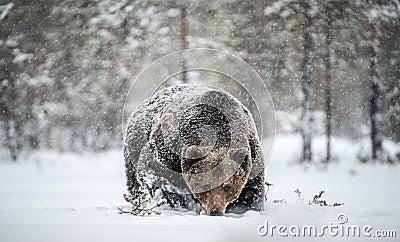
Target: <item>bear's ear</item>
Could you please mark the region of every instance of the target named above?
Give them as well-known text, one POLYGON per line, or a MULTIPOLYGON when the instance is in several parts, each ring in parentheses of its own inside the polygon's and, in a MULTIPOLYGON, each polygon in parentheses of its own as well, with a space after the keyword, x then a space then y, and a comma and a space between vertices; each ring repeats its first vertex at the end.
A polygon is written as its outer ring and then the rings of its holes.
POLYGON ((184 172, 188 171, 191 167, 193 165, 197 162, 203 158, 207 155, 208 149, 206 148, 195 146, 189 146, 191 147, 186 147, 182 152, 181 157, 182 163, 181 161, 182 171, 184 172))
POLYGON ((247 158, 247 157, 249 154, 248 150, 244 148, 241 148, 237 149, 233 149, 229 150, 228 155, 230 159, 234 160, 237 164, 242 165, 246 162, 247 158))

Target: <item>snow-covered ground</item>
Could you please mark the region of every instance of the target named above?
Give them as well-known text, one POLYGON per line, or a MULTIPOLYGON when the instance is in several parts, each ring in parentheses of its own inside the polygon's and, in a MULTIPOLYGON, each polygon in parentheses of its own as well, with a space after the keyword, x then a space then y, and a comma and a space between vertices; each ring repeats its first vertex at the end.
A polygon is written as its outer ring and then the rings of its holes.
MULTIPOLYGON (((274 184, 268 192, 268 201, 264 212, 249 211, 243 215, 228 214, 224 217, 210 217, 192 212, 161 210, 162 215, 146 217, 136 217, 118 213, 117 207, 129 208, 121 196, 125 191, 125 179, 122 152, 118 150, 98 153, 85 153, 81 155, 51 151, 40 151, 21 158, 17 163, 11 162, 6 151, 0 151, 0 241, 177 241, 271 241, 289 239, 279 235, 276 229, 272 238, 269 234, 262 238, 258 233, 266 230, 258 227, 268 222, 269 229, 273 225, 284 225, 288 227, 284 233, 289 234, 289 227, 296 224, 301 230, 303 225, 315 225, 319 232, 322 225, 339 225, 337 217, 342 214, 348 218, 348 222, 340 226, 357 225, 361 227, 369 225, 373 228, 369 233, 374 234, 376 230, 396 230, 397 238, 359 237, 359 241, 400 241, 400 235, 400 166, 375 164, 365 165, 357 163, 355 158, 363 143, 350 140, 335 138, 333 142, 334 156, 338 161, 327 167, 311 165, 303 167, 296 163, 300 153, 300 137, 293 135, 279 135, 276 140, 274 152, 266 168, 267 181, 274 184), (345 203, 338 207, 325 207, 307 204, 315 194, 322 190, 326 191, 323 197, 329 203, 345 203), (301 198, 294 192, 297 188, 301 191, 301 198), (284 199, 284 202, 272 202, 284 199)), ((313 145, 316 159, 322 158, 324 145, 323 138, 316 138, 313 145)), ((386 142, 386 147, 392 152, 400 152, 400 146, 386 142)), ((325 229, 325 235, 317 241, 336 239, 325 229)), ((302 241, 310 237, 300 237, 302 241)), ((341 239, 355 239, 345 237, 341 239)))

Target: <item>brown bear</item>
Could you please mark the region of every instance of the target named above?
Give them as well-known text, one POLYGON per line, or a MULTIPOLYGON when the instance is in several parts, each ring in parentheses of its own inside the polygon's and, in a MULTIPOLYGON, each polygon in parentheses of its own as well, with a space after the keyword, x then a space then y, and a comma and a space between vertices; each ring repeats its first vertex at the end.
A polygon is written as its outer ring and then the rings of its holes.
POLYGON ((262 210, 264 206, 264 161, 254 121, 249 110, 235 98, 224 91, 211 87, 199 85, 178 85, 161 90, 145 101, 133 112, 128 122, 124 138, 124 151, 128 191, 135 197, 138 187, 145 187, 153 199, 165 198, 173 208, 181 207, 198 211, 203 207, 209 215, 222 215, 226 212, 242 213, 248 210, 262 210))

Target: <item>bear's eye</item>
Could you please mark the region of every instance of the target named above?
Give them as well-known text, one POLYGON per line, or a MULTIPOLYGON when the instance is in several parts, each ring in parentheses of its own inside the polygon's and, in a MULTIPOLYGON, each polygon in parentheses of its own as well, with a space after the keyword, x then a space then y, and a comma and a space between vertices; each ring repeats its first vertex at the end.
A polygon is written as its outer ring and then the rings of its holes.
POLYGON ((247 159, 248 154, 247 150, 243 149, 233 149, 235 150, 230 150, 229 153, 230 158, 236 162, 237 164, 242 165, 247 159))
POLYGON ((204 191, 208 191, 211 190, 211 186, 208 184, 207 184, 202 187, 206 190, 204 191))
POLYGON ((224 192, 229 192, 230 190, 230 186, 226 185, 223 187, 224 192))

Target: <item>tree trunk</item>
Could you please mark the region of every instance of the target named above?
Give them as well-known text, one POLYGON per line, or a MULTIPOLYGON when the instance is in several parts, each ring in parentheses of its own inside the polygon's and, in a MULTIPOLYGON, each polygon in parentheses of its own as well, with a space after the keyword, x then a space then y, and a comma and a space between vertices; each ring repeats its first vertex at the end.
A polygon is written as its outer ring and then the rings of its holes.
POLYGON ((372 160, 383 159, 382 142, 381 124, 382 118, 381 90, 380 89, 382 85, 378 69, 378 63, 379 41, 379 29, 377 21, 371 21, 370 26, 370 39, 371 43, 370 50, 370 63, 369 72, 371 92, 370 93, 370 110, 371 132, 370 136, 371 140, 372 150, 372 160))
POLYGON ((313 22, 315 7, 315 0, 307 0, 305 4, 305 10, 304 37, 304 54, 303 65, 302 88, 304 96, 303 104, 302 127, 303 150, 302 155, 302 161, 305 162, 305 161, 310 162, 312 158, 311 142, 312 136, 312 107, 313 85, 314 73, 312 62, 313 64, 314 52, 314 29, 313 22))
MULTIPOLYGON (((184 50, 188 48, 188 44, 187 37, 188 33, 187 24, 187 9, 186 4, 182 2, 181 7, 181 15, 180 28, 181 46, 181 50, 184 50)), ((182 81, 183 83, 187 83, 188 81, 186 70, 186 61, 184 53, 182 56, 182 70, 183 68, 182 77, 182 81)))
POLYGON ((331 16, 330 9, 327 9, 326 24, 326 31, 325 36, 326 40, 325 45, 326 50, 325 65, 326 76, 325 89, 325 103, 326 121, 325 130, 327 139, 326 150, 326 162, 330 162, 331 158, 331 113, 332 106, 331 108, 332 103, 331 92, 331 83, 332 79, 331 74, 331 56, 332 48, 331 44, 332 38, 331 32, 332 24, 332 20, 331 16))
POLYGON ((2 110, 1 110, 4 116, 4 120, 3 120, 5 136, 6 140, 5 140, 7 148, 9 149, 10 155, 12 160, 15 161, 17 160, 17 148, 15 144, 15 140, 13 139, 12 130, 11 124, 13 123, 12 121, 11 114, 9 109, 6 105, 8 104, 6 103, 1 106, 3 106, 2 110))

